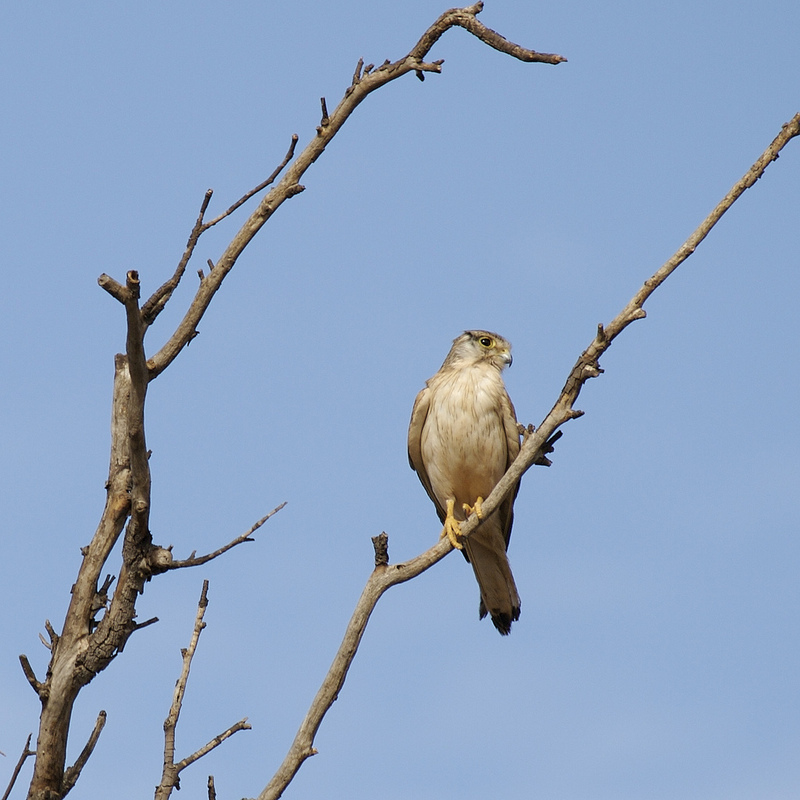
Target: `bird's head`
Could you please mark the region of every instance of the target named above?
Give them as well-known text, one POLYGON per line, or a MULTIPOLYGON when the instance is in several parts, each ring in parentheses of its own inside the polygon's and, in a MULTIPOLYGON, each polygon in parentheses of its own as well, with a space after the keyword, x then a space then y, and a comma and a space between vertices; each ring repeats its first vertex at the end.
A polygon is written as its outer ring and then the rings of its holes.
POLYGON ((471 330, 465 332, 454 340, 451 350, 442 366, 465 366, 480 363, 490 363, 500 371, 512 363, 511 345, 506 339, 495 333, 482 330, 471 330))

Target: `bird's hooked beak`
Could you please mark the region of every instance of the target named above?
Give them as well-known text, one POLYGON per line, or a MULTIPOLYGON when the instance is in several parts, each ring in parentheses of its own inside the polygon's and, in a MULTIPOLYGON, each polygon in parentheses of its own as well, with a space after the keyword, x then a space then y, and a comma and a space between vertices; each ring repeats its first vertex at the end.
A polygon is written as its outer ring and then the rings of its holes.
POLYGON ((510 367, 513 363, 513 359, 511 354, 508 350, 504 350, 500 352, 500 356, 504 362, 504 366, 510 367))

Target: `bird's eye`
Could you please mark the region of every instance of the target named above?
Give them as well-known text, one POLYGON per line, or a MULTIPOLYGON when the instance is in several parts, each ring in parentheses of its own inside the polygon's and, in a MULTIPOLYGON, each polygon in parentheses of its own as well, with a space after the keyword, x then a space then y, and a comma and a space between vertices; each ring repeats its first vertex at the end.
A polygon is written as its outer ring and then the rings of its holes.
POLYGON ((487 348, 491 347, 493 343, 492 339, 488 337, 480 337, 479 341, 481 345, 487 348))

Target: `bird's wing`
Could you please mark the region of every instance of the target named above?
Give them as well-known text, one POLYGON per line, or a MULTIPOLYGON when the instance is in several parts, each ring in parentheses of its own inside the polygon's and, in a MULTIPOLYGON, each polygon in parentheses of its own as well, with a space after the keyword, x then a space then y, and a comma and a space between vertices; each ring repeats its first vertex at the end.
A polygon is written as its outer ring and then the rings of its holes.
POLYGON ((420 480, 428 495, 435 505, 440 521, 444 522, 446 514, 445 510, 440 504, 433 490, 422 456, 422 433, 430 405, 431 389, 426 386, 416 397, 409 426, 408 439, 408 455, 411 468, 416 471, 420 480))
MULTIPOLYGON (((506 440, 506 471, 516 458, 520 449, 520 437, 515 410, 512 401, 505 390, 500 397, 498 412, 501 417, 506 440)), ((519 490, 519 481, 512 491, 506 497, 498 510, 498 515, 500 519, 506 548, 508 548, 513 522, 513 505, 519 490)))
MULTIPOLYGON (((488 613, 499 632, 504 635, 509 633, 512 622, 520 616, 520 601, 506 553, 513 523, 513 504, 519 488, 518 483, 510 494, 505 498, 495 513, 484 522, 465 543, 465 550, 472 565, 480 590, 481 597, 479 615, 482 619, 488 613)), ((504 389, 498 394, 496 412, 500 419, 505 440, 505 470, 515 460, 520 448, 520 439, 514 406, 504 389)))

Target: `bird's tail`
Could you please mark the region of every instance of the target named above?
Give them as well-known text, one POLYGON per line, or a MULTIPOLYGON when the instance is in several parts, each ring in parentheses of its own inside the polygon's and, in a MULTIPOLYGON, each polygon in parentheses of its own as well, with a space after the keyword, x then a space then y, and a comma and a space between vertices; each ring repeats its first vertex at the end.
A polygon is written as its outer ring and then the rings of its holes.
POLYGON ((490 518, 472 535, 465 541, 465 549, 480 589, 480 599, 479 614, 481 619, 489 614, 495 627, 503 635, 510 633, 512 622, 519 619, 521 604, 506 552, 505 542, 497 521, 490 518))

